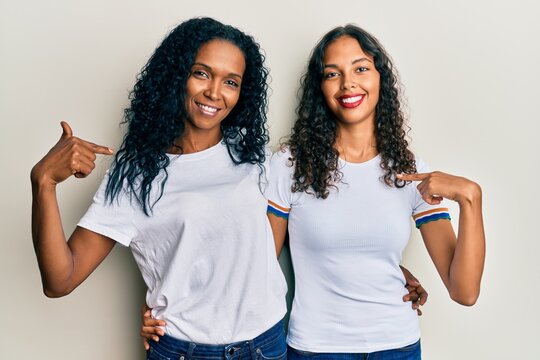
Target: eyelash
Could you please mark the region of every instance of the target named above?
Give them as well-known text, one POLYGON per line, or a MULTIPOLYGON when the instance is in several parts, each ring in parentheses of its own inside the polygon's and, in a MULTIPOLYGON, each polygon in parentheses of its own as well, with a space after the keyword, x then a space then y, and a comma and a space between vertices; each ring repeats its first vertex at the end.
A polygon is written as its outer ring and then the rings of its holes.
MULTIPOLYGON (((191 73, 195 76, 207 79, 209 79, 209 78, 208 74, 201 70, 196 70, 191 73)), ((225 83, 227 85, 237 88, 239 87, 239 84, 236 82, 232 80, 226 80, 225 83)))
MULTIPOLYGON (((326 79, 329 79, 337 76, 340 74, 337 72, 330 72, 325 74, 322 76, 326 79)), ((366 67, 365 67, 361 66, 363 67, 359 67, 354 71, 362 73, 367 71, 370 70, 366 67)))
POLYGON ((336 72, 330 72, 325 74, 324 73, 324 78, 326 78, 327 79, 332 78, 338 75, 338 73, 336 72))
POLYGON ((234 81, 230 80, 226 80, 228 81, 224 82, 228 85, 235 87, 239 87, 239 84, 234 81))
POLYGON ((194 72, 193 70, 193 75, 196 76, 201 77, 208 78, 208 75, 203 71, 199 70, 195 70, 194 72))

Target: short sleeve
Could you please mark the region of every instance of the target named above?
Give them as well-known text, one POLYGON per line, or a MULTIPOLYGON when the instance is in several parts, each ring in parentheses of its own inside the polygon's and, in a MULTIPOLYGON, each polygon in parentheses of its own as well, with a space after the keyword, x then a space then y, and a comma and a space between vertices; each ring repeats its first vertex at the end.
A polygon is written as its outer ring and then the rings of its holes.
MULTIPOLYGON (((419 228, 424 224, 433 221, 444 219, 451 220, 448 208, 445 205, 446 199, 441 204, 431 205, 424 201, 420 193, 417 189, 415 184, 412 184, 414 190, 412 215, 415 222, 416 227, 419 228)), ((418 158, 416 160, 417 169, 418 173, 423 173, 430 172, 431 170, 428 165, 418 158)))
POLYGON ((267 212, 282 218, 287 219, 293 202, 291 186, 293 182, 292 177, 294 169, 289 159, 291 153, 287 150, 279 150, 273 154, 270 160, 269 183, 265 194, 268 200, 267 212))
POLYGON ((127 247, 136 235, 137 231, 134 225, 133 214, 133 207, 138 205, 132 203, 129 195, 123 190, 118 197, 111 202, 106 199, 105 192, 109 176, 109 172, 107 172, 99 188, 94 196, 93 201, 86 213, 79 221, 78 226, 110 238, 127 247))

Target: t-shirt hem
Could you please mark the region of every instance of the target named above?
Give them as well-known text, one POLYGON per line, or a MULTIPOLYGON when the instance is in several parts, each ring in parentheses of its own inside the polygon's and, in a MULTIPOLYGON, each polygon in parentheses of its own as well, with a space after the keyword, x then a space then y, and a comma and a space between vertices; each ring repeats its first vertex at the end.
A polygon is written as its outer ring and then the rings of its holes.
POLYGON ((108 237, 126 247, 130 246, 131 240, 129 237, 124 234, 120 233, 109 228, 98 225, 82 220, 76 225, 84 228, 104 236, 108 237))
MULTIPOLYGON (((183 341, 187 341, 207 345, 218 345, 234 343, 245 341, 249 341, 257 337, 270 329, 285 317, 287 311, 284 309, 275 317, 270 318, 266 321, 261 321, 259 324, 243 334, 226 339, 219 338, 219 339, 207 337, 190 337, 189 335, 176 331, 176 327, 168 326, 166 328, 167 335, 183 341)), ((174 321, 173 319, 165 319, 169 322, 174 321)))
POLYGON ((274 326, 280 321, 283 320, 286 314, 287 310, 285 309, 279 312, 276 312, 277 316, 271 318, 266 322, 262 323, 261 322, 260 329, 261 330, 255 331, 250 335, 244 336, 247 338, 238 338, 232 339, 228 342, 230 343, 234 343, 235 342, 252 340, 270 329, 274 326))
POLYGON ((420 340, 420 336, 413 337, 414 338, 398 342, 373 346, 364 347, 352 346, 314 346, 306 345, 299 343, 287 338, 287 344, 291 347, 298 350, 317 353, 370 353, 380 351, 398 349, 415 343, 420 340))

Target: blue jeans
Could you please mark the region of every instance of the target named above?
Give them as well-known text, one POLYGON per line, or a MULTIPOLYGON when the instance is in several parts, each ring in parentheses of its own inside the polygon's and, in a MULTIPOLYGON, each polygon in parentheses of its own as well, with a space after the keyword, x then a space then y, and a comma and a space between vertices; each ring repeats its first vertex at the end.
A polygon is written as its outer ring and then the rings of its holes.
POLYGON ((420 339, 415 343, 401 348, 367 353, 317 353, 298 350, 288 346, 288 360, 366 360, 421 360, 421 350, 420 339))
POLYGON ((181 340, 175 338, 167 335, 161 336, 159 342, 150 341, 150 348, 147 352, 146 360, 257 360, 287 360, 287 351, 283 321, 280 321, 270 329, 253 339, 230 344, 216 345, 199 344, 181 340))

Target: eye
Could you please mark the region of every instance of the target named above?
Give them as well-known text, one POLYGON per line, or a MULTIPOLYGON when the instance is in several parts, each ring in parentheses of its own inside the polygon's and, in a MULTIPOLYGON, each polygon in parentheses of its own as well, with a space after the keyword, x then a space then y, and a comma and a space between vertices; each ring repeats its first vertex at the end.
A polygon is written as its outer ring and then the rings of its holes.
POLYGON ((227 80, 226 79, 225 84, 232 87, 237 87, 235 88, 239 87, 239 83, 235 82, 237 81, 231 80, 227 80))
POLYGON ((193 72, 192 70, 192 75, 198 78, 202 78, 207 79, 209 78, 208 74, 205 71, 201 70, 194 70, 193 72))
POLYGON ((335 78, 333 77, 339 76, 339 73, 337 72, 328 72, 326 73, 322 76, 326 79, 335 78))
POLYGON ((365 72, 369 70, 368 68, 364 67, 359 67, 358 69, 357 67, 357 72, 365 72))

